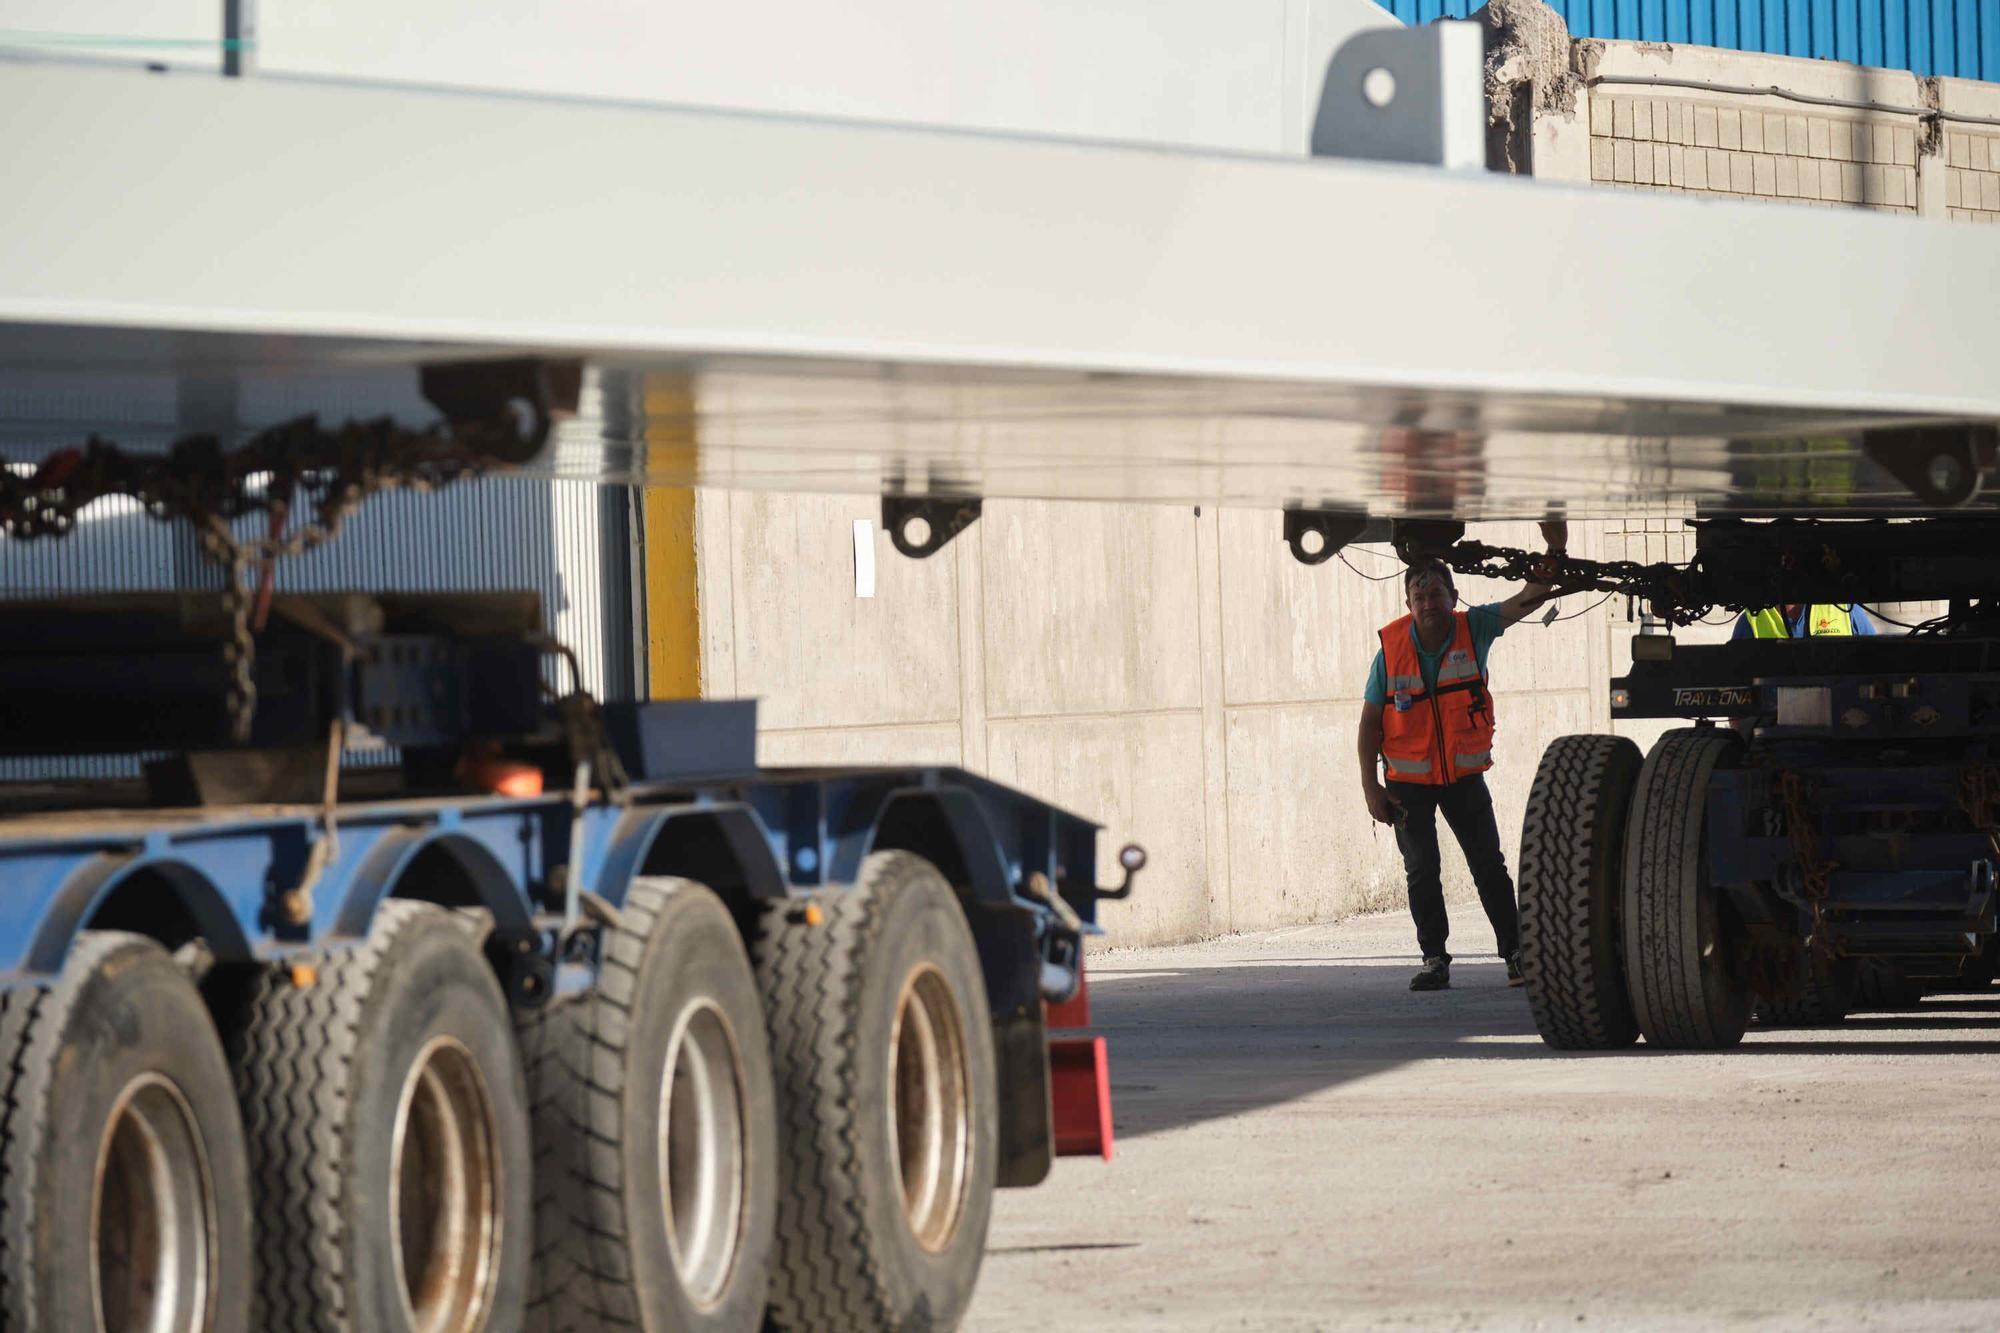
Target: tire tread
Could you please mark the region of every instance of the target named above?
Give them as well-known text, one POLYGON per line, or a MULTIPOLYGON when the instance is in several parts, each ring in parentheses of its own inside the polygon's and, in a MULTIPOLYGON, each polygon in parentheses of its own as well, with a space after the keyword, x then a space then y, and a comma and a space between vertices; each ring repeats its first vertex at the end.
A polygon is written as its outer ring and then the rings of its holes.
POLYGON ((357 946, 318 957, 315 983, 296 986, 287 967, 260 968, 238 1011, 229 1046, 250 1151, 258 1280, 253 1301, 253 1326, 276 1333, 339 1333, 353 1322, 344 1298, 350 1264, 344 1166, 353 1152, 343 1114, 352 1086, 364 1005, 379 969, 405 930, 440 916, 440 909, 422 902, 394 900, 381 903, 368 938, 357 946))
POLYGON ((1635 1042, 1638 1032, 1617 960, 1594 957, 1593 936, 1607 926, 1597 915, 1613 909, 1596 880, 1603 864, 1615 878, 1623 865, 1622 839, 1633 778, 1640 758, 1631 740, 1606 734, 1557 737, 1545 751, 1529 794, 1521 839, 1520 902, 1521 940, 1530 1008, 1539 1032, 1550 1047, 1569 1050, 1617 1049, 1635 1042))
POLYGON ((1707 784, 1720 758, 1738 743, 1732 734, 1713 728, 1684 728, 1668 732, 1657 741, 1640 773, 1627 840, 1626 885, 1628 921, 1626 934, 1627 974, 1635 1017, 1650 1046, 1713 1050, 1735 1044, 1742 1037, 1742 1027, 1716 1023, 1702 966, 1698 925, 1707 784))

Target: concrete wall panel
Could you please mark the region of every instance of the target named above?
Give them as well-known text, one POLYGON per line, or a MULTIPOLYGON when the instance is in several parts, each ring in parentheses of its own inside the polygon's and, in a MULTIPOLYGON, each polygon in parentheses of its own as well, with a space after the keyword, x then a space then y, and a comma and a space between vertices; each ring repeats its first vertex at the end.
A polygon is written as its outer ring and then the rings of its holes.
POLYGON ((1231 709, 1227 721, 1228 798, 1232 907, 1228 930, 1251 931, 1327 919, 1356 911, 1396 906, 1405 901, 1401 865, 1391 831, 1372 823, 1359 799, 1355 737, 1360 705, 1356 701, 1231 709))
POLYGON ((1296 561, 1282 537, 1282 514, 1264 510, 1224 510, 1221 519, 1221 561, 1225 700, 1232 705, 1361 698, 1379 627, 1402 614, 1399 563, 1382 548, 1356 549, 1346 556, 1355 568, 1382 581, 1362 578, 1337 561, 1311 566, 1296 561))
POLYGON ((971 536, 983 543, 986 698, 990 717, 1044 716, 1065 713, 1200 708, 1196 521, 1190 507, 994 501, 971 536))
POLYGON ((855 596, 852 521, 879 517, 879 500, 852 496, 803 496, 739 492, 729 498, 734 693, 763 699, 762 723, 771 729, 951 721, 959 717, 957 591, 952 559, 909 560, 897 555, 879 529, 875 535, 879 591, 873 599, 855 596))
POLYGON ((1125 841, 1137 841, 1147 848, 1150 863, 1130 901, 1104 904, 1101 921, 1119 945, 1200 939, 1228 929, 1208 894, 1203 824, 1203 747, 1199 711, 1113 717, 997 720, 989 726, 988 775, 1104 824, 1097 870, 1100 883, 1117 883, 1116 851, 1125 841))
POLYGON ((886 727, 842 727, 785 731, 759 730, 758 761, 764 767, 867 765, 940 765, 957 766, 961 764, 961 734, 957 723, 886 727))

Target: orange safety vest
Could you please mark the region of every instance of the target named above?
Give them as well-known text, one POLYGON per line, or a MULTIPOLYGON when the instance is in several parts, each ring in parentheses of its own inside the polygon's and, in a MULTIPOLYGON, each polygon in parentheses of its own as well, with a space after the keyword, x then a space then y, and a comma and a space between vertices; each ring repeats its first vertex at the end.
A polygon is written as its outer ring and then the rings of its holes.
POLYGON ((1382 752, 1389 780, 1443 785, 1490 768, 1495 723, 1491 695, 1475 650, 1466 612, 1455 613, 1453 638, 1440 661, 1434 691, 1426 688, 1409 615, 1380 630, 1388 705, 1384 707, 1382 752))

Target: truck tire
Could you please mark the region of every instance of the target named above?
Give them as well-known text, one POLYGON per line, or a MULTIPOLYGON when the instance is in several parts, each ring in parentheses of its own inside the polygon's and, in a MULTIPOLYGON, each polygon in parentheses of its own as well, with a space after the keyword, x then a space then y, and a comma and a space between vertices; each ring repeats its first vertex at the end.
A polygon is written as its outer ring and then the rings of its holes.
POLYGON ((531 1330, 749 1331, 760 1327, 765 1313, 776 1202, 776 1125, 767 1038, 755 976, 734 920, 717 895, 691 880, 635 879, 614 923, 602 931, 598 987, 586 994, 557 1000, 522 1023, 522 1040, 533 1107, 537 1245, 527 1321, 531 1330))
POLYGON ((1809 975, 1802 993, 1780 999, 1760 999, 1757 1004, 1757 1016, 1761 1022, 1775 1026, 1825 1026, 1843 1021, 1855 1005, 1859 984, 1858 960, 1846 959, 1829 961, 1816 955, 1807 964, 1809 975))
POLYGON ((205 1333, 251 1329, 250 1188, 242 1125, 219 1035, 193 983, 158 944, 140 935, 93 930, 80 936, 54 985, 0 992, 0 1328, 29 1331, 159 1329, 205 1333))
POLYGON ((1630 739, 1604 735, 1558 737, 1544 752, 1529 794, 1521 839, 1519 885, 1522 963, 1530 1009, 1538 1030, 1549 1047, 1574 1050, 1619 1049, 1635 1042, 1639 1030, 1628 999, 1619 935, 1627 816, 1641 761, 1639 749, 1630 739))
POLYGON ((854 887, 814 898, 817 913, 794 903, 769 909, 755 950, 773 1047, 781 1134, 777 1252, 771 1294, 773 1325, 806 1333, 951 1329, 964 1316, 982 1260, 996 1170, 997 1098, 991 1028, 978 954, 964 914, 950 886, 931 863, 905 851, 870 854, 854 887))
POLYGON ((230 1044, 255 1181, 259 1280, 253 1325, 270 1333, 448 1333, 520 1328, 531 1248, 530 1146, 523 1081, 506 1002, 479 945, 475 922, 422 902, 390 901, 379 906, 369 937, 360 946, 258 970, 238 1007, 230 1044))
POLYGON ((1636 1021, 1650 1046, 1714 1050, 1739 1043, 1746 1029, 1751 1007, 1750 992, 1732 972, 1717 896, 1708 878, 1705 833, 1707 789, 1711 773, 1740 746, 1734 734, 1717 728, 1686 728, 1667 732, 1656 742, 1639 771, 1626 838, 1624 940, 1629 992, 1636 1021))
POLYGON ((1923 983, 1906 975, 1893 960, 1869 958, 1861 960, 1854 999, 1849 1012, 1902 1011, 1917 1008, 1922 1002, 1927 992, 1923 983))

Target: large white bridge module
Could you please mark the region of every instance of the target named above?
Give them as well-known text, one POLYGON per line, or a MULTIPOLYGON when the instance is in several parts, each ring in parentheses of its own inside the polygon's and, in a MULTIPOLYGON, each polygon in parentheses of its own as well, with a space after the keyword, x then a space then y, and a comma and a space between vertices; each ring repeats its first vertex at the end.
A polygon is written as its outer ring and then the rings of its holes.
POLYGON ((584 360, 609 448, 559 449, 544 465, 558 472, 661 482, 833 491, 934 490, 975 495, 1361 505, 1375 513, 1534 516, 1561 499, 1572 515, 1903 506, 1909 490, 1865 457, 1860 430, 1899 423, 2000 421, 2000 249, 1984 231, 1829 210, 1706 203, 1416 166, 1182 151, 646 106, 273 78, 226 80, 54 62, 0 61, 0 122, 35 129, 0 139, 0 178, 17 184, 0 222, 0 423, 10 456, 29 461, 62 442, 35 421, 36 395, 84 391, 112 403, 134 382, 228 382, 229 394, 184 393, 175 421, 133 422, 135 433, 257 426, 304 406, 419 401, 405 367, 440 360, 526 355, 584 360))

